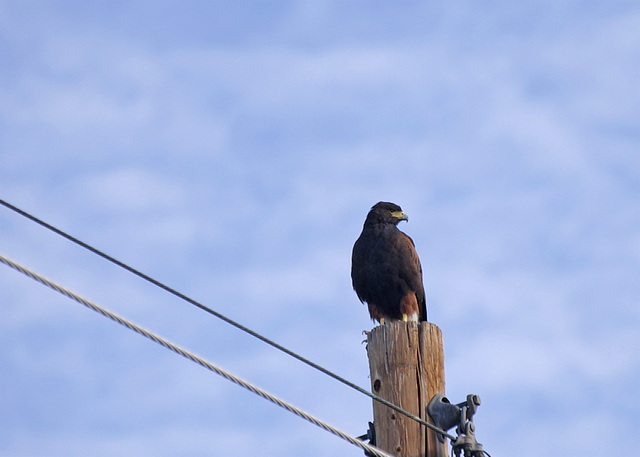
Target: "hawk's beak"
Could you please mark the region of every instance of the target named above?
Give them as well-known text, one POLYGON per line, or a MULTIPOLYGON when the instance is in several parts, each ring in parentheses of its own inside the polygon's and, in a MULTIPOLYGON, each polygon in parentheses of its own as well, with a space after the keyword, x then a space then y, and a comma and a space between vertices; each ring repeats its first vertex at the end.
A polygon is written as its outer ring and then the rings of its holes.
POLYGON ((408 221, 408 215, 401 211, 395 211, 390 214, 395 218, 401 221, 408 221))

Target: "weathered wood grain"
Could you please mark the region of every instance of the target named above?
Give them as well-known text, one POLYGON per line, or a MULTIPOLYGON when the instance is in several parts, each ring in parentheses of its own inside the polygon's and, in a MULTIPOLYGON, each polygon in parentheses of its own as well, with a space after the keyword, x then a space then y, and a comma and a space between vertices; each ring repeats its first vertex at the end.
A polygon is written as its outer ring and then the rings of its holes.
MULTIPOLYGON (((426 322, 416 323, 410 322, 392 321, 373 329, 367 338, 367 348, 369 360, 372 392, 429 422, 426 407, 433 395, 445 392, 444 369, 444 356, 441 331, 436 325, 426 322)), ((373 406, 377 446, 398 457, 446 457, 447 453, 446 443, 441 443, 436 437, 435 433, 411 419, 374 401, 373 406)))

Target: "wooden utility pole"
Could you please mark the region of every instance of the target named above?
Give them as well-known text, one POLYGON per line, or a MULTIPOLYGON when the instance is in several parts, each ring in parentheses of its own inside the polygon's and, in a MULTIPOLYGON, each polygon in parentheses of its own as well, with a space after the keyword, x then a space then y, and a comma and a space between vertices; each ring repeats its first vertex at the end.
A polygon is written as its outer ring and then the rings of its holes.
MULTIPOLYGON (((427 404, 436 393, 445 394, 443 342, 440 329, 433 324, 426 322, 415 323, 411 322, 392 321, 374 328, 368 335, 367 344, 372 392, 377 395, 428 422, 432 423, 426 411, 427 404)), ((434 431, 374 400, 373 405, 376 446, 397 457, 447 457, 446 442, 439 441, 434 431)))

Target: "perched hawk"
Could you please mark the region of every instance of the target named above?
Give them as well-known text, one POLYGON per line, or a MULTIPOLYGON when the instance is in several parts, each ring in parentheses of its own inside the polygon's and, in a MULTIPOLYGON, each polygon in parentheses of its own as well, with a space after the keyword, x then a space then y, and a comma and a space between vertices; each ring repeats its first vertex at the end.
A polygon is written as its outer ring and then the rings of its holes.
POLYGON ((426 303, 422 277, 422 268, 412 239, 396 227, 401 220, 408 221, 408 217, 397 204, 386 202, 379 202, 372 207, 366 218, 362 232, 353 247, 351 276, 353 288, 361 302, 367 302, 370 318, 384 324, 384 320, 427 321, 426 303))

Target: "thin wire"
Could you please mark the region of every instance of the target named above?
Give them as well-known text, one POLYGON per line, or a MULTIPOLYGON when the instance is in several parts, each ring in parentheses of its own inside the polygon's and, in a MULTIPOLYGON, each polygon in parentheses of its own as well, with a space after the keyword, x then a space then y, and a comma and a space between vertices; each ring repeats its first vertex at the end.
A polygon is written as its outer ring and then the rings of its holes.
POLYGON ((183 357, 250 391, 259 396, 277 405, 319 427, 378 457, 392 457, 382 450, 369 444, 365 443, 312 415, 284 400, 240 378, 193 353, 120 316, 80 296, 66 288, 11 260, 0 254, 0 261, 15 270, 71 299, 123 326, 141 335, 183 357))
POLYGON ((380 403, 434 431, 443 435, 450 439, 456 439, 453 436, 417 416, 382 398, 368 391, 354 383, 338 375, 277 343, 222 314, 204 305, 159 281, 143 273, 86 243, 49 224, 19 208, 5 201, 0 199, 0 204, 13 211, 99 256, 154 285, 227 323, 311 367, 340 382, 380 403))

